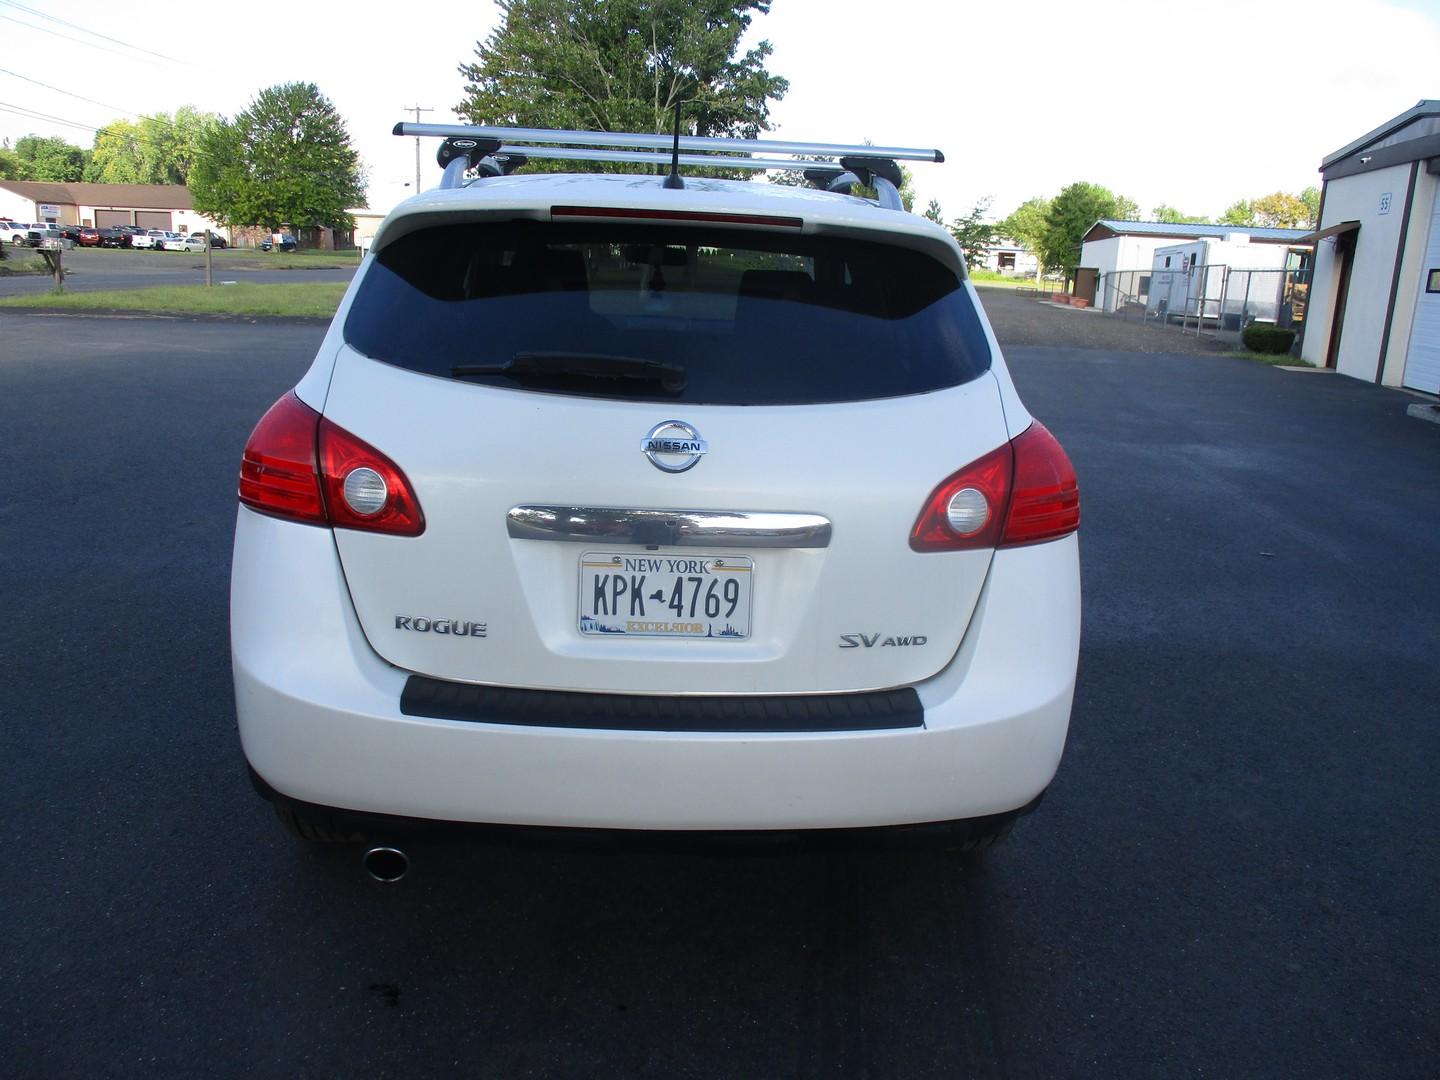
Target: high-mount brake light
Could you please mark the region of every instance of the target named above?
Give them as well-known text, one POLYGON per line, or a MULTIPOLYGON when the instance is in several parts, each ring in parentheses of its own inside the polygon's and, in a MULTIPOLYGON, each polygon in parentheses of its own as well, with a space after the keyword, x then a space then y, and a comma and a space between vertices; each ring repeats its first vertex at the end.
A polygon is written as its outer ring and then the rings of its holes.
POLYGON ((701 211, 692 211, 652 208, 557 206, 551 208, 552 218, 592 220, 608 220, 619 219, 641 223, 658 222, 673 222, 754 226, 778 229, 804 229, 804 220, 797 217, 701 211))
POLYGON ((910 547, 919 552, 949 551, 1018 546, 1060 538, 1079 529, 1079 491, 1073 465, 1050 431, 1036 420, 1024 433, 944 480, 928 497, 911 532, 910 547))
POLYGON ((409 483, 399 468, 384 454, 306 406, 292 390, 276 402, 255 427, 243 451, 239 487, 240 502, 258 512, 296 522, 409 536, 424 532, 424 518, 409 483))

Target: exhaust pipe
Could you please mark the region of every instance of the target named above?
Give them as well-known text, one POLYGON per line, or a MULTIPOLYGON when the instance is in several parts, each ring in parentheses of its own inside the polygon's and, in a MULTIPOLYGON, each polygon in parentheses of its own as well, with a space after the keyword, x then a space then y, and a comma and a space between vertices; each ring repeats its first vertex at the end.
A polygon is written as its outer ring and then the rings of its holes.
POLYGON ((386 846, 369 847, 362 857, 362 865, 365 871, 374 881, 386 884, 398 883, 409 870, 409 857, 398 848, 386 846))

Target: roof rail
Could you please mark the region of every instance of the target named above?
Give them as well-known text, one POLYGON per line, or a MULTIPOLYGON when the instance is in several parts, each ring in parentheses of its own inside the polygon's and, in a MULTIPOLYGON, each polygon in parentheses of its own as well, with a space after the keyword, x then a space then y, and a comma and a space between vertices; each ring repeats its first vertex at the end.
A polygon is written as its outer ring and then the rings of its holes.
POLYGON ((399 122, 392 133, 406 137, 439 137, 445 140, 436 158, 445 170, 440 188, 461 187, 467 168, 479 171, 482 176, 507 175, 529 158, 650 164, 663 171, 674 162, 687 167, 801 171, 816 188, 846 193, 855 182, 875 188, 881 206, 901 210, 899 160, 944 162, 944 154, 940 150, 858 144, 819 143, 635 133, 435 124, 399 122), (813 156, 838 157, 840 162, 816 161, 813 156))

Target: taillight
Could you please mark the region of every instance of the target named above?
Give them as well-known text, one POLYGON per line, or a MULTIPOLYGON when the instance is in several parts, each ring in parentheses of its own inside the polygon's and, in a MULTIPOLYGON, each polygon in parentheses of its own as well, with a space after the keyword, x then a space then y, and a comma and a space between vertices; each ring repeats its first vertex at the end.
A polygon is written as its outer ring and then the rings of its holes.
POLYGON ((242 456, 239 491, 240 502, 260 512, 294 521, 416 537, 425 530, 423 515, 409 483, 399 468, 384 454, 309 408, 291 391, 274 404, 253 430, 242 456))
POLYGON ((319 424, 319 458, 322 471, 325 500, 331 524, 335 526, 415 537, 424 531, 424 519, 409 483, 398 467, 382 453, 326 418, 321 418, 319 424))
POLYGON ((239 487, 239 501, 255 510, 278 517, 318 524, 327 524, 316 464, 316 430, 320 417, 291 392, 279 399, 264 415, 253 430, 242 454, 239 487))
POLYGON ((1025 545, 1057 538, 1077 530, 1079 522, 1079 496, 1075 473, 1067 455, 1048 430, 1036 420, 1024 433, 944 480, 928 498, 911 532, 910 547, 919 552, 948 551, 1025 545))
POLYGON ((1001 546, 1016 546, 1055 539, 1076 531, 1080 521, 1080 504, 1076 474, 1068 456, 1055 438, 1043 425, 1036 421, 1012 442, 1015 454, 1013 489, 1001 546))

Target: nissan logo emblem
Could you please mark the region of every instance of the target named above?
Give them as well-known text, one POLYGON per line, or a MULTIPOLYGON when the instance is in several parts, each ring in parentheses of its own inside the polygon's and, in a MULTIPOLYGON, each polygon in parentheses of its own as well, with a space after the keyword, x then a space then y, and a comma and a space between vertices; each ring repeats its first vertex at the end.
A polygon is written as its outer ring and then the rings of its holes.
POLYGON ((656 468, 669 473, 681 473, 695 466, 703 455, 708 452, 708 445, 693 426, 678 420, 667 420, 654 425, 642 440, 641 450, 656 468))

